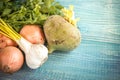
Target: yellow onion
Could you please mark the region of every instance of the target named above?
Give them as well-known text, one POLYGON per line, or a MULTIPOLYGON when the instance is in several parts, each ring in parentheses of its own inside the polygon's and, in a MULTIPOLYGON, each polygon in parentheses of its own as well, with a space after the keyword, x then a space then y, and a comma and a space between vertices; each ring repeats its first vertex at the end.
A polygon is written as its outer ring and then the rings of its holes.
POLYGON ((0 49, 3 48, 4 48, 8 46, 17 46, 17 43, 11 39, 6 36, 5 36, 2 34, 0 34, 0 49))
POLYGON ((2 49, 0 49, 0 70, 6 73, 13 73, 19 70, 22 66, 24 62, 24 57, 21 51, 17 48, 12 46, 7 46, 9 47, 6 47, 2 49))
POLYGON ((42 28, 38 25, 32 24, 28 24, 30 25, 24 25, 22 29, 20 31, 20 35, 33 44, 40 44, 38 43, 43 44, 44 44, 45 40, 45 39, 42 28))

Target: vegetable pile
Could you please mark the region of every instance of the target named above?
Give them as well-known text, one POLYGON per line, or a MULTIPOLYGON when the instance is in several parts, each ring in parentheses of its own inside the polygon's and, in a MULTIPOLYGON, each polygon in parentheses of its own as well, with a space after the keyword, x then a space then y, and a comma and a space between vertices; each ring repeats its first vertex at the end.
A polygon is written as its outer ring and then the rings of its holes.
POLYGON ((13 73, 19 70, 22 66, 24 62, 23 60, 25 59, 27 66, 32 69, 36 69, 40 67, 41 65, 47 61, 48 57, 48 53, 52 53, 56 50, 63 51, 70 51, 76 48, 79 44, 81 40, 80 32, 78 28, 77 27, 77 23, 78 19, 75 19, 74 15, 73 6, 70 6, 69 9, 63 7, 60 3, 55 1, 56 0, 25 0, 21 1, 13 0, 1 0, 0 3, 0 70, 7 73, 13 73), (9 61, 4 62, 5 58, 9 59, 7 60, 9 61), (25 55, 25 57, 23 57, 23 52, 25 55), (15 61, 13 60, 15 57, 15 61))
POLYGON ((29 67, 33 69, 35 69, 42 65, 47 59, 48 57, 48 49, 42 44, 33 44, 28 41, 25 39, 18 33, 12 28, 11 27, 11 26, 7 24, 1 19, 0 20, 0 28, 1 32, 0 33, 6 36, 8 36, 8 37, 16 42, 22 50, 23 51, 24 51, 26 59, 26 62, 29 67))

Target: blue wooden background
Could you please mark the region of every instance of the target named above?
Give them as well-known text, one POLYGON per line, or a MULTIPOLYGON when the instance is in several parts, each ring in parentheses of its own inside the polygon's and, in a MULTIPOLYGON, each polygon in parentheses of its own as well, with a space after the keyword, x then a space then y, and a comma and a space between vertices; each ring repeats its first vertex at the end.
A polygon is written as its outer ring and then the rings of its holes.
POLYGON ((82 41, 80 45, 75 49, 73 51, 67 52, 53 52, 55 53, 49 55, 49 58, 47 62, 38 69, 34 70, 29 69, 25 63, 21 70, 11 75, 0 72, 0 80, 120 80, 120 0, 56 0, 66 7, 67 7, 72 4, 73 6, 74 4, 75 12, 75 17, 79 17, 80 21, 78 22, 78 26, 81 32, 82 37, 82 41))

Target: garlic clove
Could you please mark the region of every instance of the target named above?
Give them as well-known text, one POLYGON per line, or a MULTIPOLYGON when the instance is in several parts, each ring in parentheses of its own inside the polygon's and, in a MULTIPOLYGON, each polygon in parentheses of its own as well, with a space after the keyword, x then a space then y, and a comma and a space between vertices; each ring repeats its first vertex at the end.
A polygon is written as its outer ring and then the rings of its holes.
POLYGON ((26 63, 31 69, 35 69, 41 66, 48 58, 48 50, 44 45, 40 44, 33 44, 30 49, 28 54, 26 54, 26 63))

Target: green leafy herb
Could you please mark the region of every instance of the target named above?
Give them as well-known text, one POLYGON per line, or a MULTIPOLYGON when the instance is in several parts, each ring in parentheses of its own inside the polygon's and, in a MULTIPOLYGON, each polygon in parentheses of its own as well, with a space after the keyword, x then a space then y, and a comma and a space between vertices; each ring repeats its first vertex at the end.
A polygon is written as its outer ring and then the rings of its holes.
POLYGON ((14 0, 16 1, 6 0, 2 0, 4 1, 0 1, 0 17, 6 21, 8 23, 18 32, 19 32, 23 25, 28 24, 38 24, 42 26, 43 25, 45 20, 51 15, 56 15, 54 14, 62 15, 61 10, 63 7, 63 6, 59 4, 59 3, 54 0, 30 0, 20 1, 14 0))

